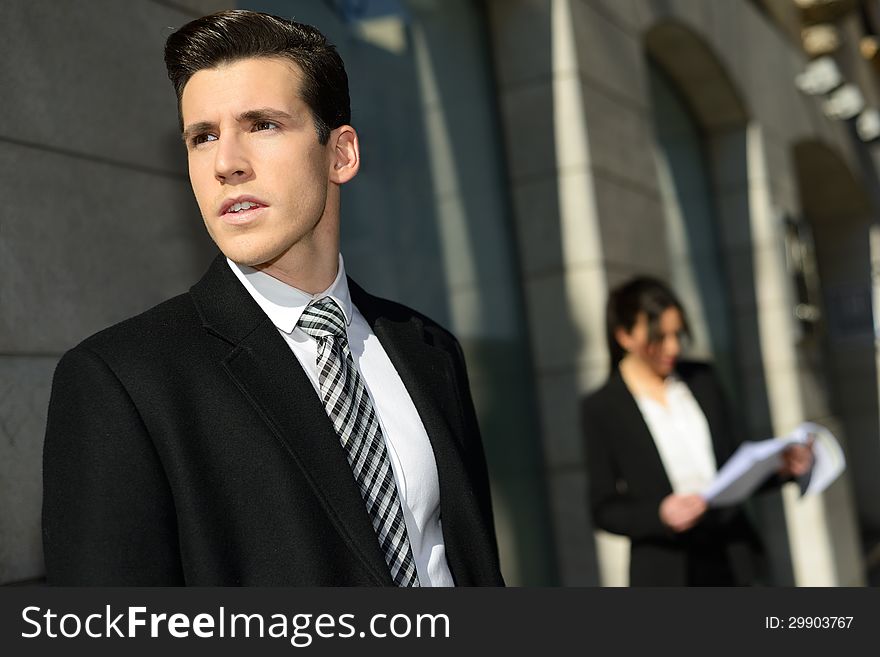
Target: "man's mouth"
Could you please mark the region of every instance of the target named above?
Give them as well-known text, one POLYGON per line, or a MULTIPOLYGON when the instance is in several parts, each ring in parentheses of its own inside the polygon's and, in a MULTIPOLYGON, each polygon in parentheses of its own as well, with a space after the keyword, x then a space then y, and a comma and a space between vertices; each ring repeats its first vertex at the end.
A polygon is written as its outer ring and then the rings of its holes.
POLYGON ((241 203, 234 203, 227 211, 227 213, 236 213, 256 207, 260 207, 259 204, 248 201, 241 203))
POLYGON ((227 199, 222 203, 218 214, 223 217, 232 218, 244 217, 255 210, 263 208, 268 205, 257 198, 241 196, 239 197, 227 199))

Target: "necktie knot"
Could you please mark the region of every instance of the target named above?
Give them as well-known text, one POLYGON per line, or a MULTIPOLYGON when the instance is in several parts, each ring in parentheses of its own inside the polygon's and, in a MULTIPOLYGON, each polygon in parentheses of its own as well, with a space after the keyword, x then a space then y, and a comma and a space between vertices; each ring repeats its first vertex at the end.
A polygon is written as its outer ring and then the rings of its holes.
POLYGON ((328 296, 323 298, 310 302, 302 314, 298 323, 301 329, 316 339, 332 337, 346 337, 346 322, 344 313, 337 303, 328 296))

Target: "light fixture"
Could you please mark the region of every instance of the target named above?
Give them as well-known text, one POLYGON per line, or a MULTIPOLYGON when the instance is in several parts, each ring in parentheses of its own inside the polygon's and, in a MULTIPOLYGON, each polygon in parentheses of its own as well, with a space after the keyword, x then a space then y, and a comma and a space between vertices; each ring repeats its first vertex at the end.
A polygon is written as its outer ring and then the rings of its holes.
POLYGON ((856 129, 860 139, 864 142, 870 142, 880 137, 880 112, 875 108, 868 108, 861 112, 856 122, 856 129))
POLYGON ((829 54, 837 50, 840 44, 840 39, 838 31, 833 25, 824 23, 803 28, 801 32, 802 45, 806 53, 812 57, 818 57, 829 54))
POLYGON ((795 77, 795 84, 801 91, 810 95, 825 95, 842 84, 843 78, 834 60, 829 56, 824 56, 810 62, 804 71, 795 77))
POLYGON ((823 103, 823 110, 825 114, 831 118, 843 120, 852 119, 864 109, 865 104, 863 96, 858 87, 852 84, 848 83, 830 93, 827 100, 823 103))

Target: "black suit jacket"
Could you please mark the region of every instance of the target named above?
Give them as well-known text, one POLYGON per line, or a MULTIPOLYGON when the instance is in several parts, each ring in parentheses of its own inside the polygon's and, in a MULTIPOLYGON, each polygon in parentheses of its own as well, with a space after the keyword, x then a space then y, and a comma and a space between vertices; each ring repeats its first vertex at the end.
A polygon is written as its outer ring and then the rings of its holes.
MULTIPOLYGON (((588 466, 590 503, 595 525, 610 532, 631 537, 630 584, 634 586, 653 585, 682 586, 688 583, 695 562, 708 554, 723 554, 731 567, 736 585, 752 583, 760 569, 761 543, 740 507, 708 511, 697 526, 682 534, 674 534, 660 521, 659 508, 662 499, 672 493, 672 488, 653 439, 635 401, 616 367, 605 385, 583 401, 582 408, 583 431, 588 466)), ((706 417, 711 434, 716 464, 720 468, 733 453, 741 440, 736 419, 729 414, 720 386, 710 367, 704 364, 681 362, 676 373, 687 384, 706 417)))
MULTIPOLYGON (((273 324, 237 280, 221 255, 191 291, 93 336, 64 355, 57 368, 52 389, 44 453, 43 537, 48 582, 63 585, 392 585, 392 581, 343 450, 312 384, 273 324)), ((350 281, 352 299, 382 344, 408 390, 429 436, 439 475, 441 522, 449 566, 457 585, 501 585, 486 466, 461 350, 454 337, 429 319, 401 305, 373 297, 350 281)))

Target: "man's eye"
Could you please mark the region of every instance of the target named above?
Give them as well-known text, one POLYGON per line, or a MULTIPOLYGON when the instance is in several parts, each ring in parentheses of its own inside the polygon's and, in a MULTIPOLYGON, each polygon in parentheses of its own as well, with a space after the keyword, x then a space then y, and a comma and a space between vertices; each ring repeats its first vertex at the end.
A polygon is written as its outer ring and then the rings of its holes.
POLYGON ((259 121, 254 123, 253 128, 254 131, 272 130, 278 128, 278 126, 276 123, 269 121, 259 121))
POLYGON ((216 140, 218 138, 214 135, 209 133, 202 134, 196 135, 191 139, 193 146, 197 146, 203 143, 216 140))

